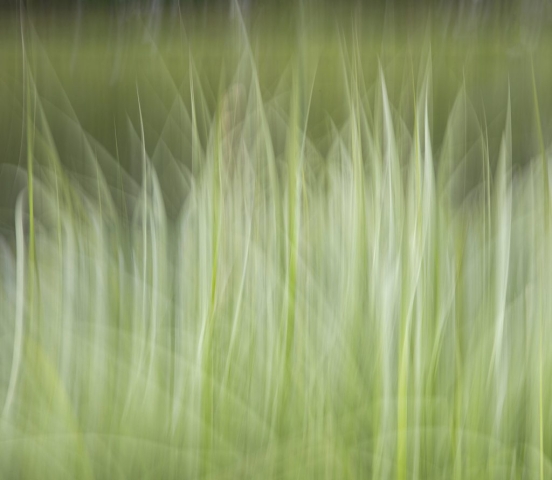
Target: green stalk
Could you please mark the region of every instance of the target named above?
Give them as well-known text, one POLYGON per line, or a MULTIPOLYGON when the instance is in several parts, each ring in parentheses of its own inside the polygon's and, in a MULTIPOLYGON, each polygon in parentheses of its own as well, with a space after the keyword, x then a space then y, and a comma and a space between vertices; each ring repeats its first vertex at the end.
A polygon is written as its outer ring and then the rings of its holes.
POLYGON ((285 431, 285 425, 288 415, 288 404, 290 392, 292 385, 292 361, 293 347, 295 335, 297 274, 297 256, 298 242, 296 225, 297 221, 297 193, 300 175, 298 167, 299 145, 298 139, 299 117, 299 80, 294 75, 292 90, 289 134, 287 149, 288 183, 288 255, 287 276, 286 281, 287 289, 286 316, 284 330, 284 345, 283 376, 281 390, 280 412, 278 416, 278 427, 282 435, 285 431))
MULTIPOLYGON (((537 127, 538 138, 543 172, 542 173, 544 194, 544 222, 545 268, 550 265, 549 255, 550 221, 550 199, 548 170, 542 129, 534 68, 532 55, 531 58, 531 69, 532 77, 533 97, 537 127)), ((538 351, 539 393, 539 464, 540 480, 544 480, 544 416, 543 393, 543 336, 544 332, 543 317, 543 312, 545 311, 543 294, 541 294, 540 299, 539 325, 538 334, 538 351)))
POLYGON ((203 451, 200 469, 201 478, 210 478, 212 465, 211 458, 213 444, 214 424, 213 414, 214 404, 214 353, 213 346, 215 327, 216 297, 217 289, 220 222, 221 218, 220 213, 221 190, 222 186, 220 177, 221 173, 222 149, 222 116, 219 110, 216 120, 216 131, 214 140, 213 167, 211 182, 213 199, 212 210, 212 249, 211 256, 212 260, 211 273, 210 300, 205 329, 205 336, 203 344, 203 358, 202 367, 203 371, 202 394, 202 425, 201 446, 203 451))
POLYGON ((453 461, 454 479, 459 480, 462 478, 462 441, 463 419, 462 411, 463 407, 463 403, 462 399, 464 387, 464 359, 463 346, 464 342, 463 333, 463 327, 464 311, 463 307, 464 285, 463 271, 464 267, 464 252, 466 240, 466 235, 463 223, 460 227, 462 230, 461 235, 456 242, 456 263, 455 300, 454 323, 455 355, 454 359, 455 371, 454 397, 452 423, 451 442, 452 446, 451 453, 453 461))
POLYGON ((21 26, 22 30, 21 32, 23 48, 23 70, 25 90, 25 106, 26 110, 25 114, 26 126, 27 156, 27 181, 28 197, 29 219, 29 243, 28 266, 28 303, 29 319, 32 321, 34 317, 34 286, 35 256, 36 255, 35 242, 34 205, 33 172, 34 148, 34 113, 32 109, 32 93, 35 94, 34 103, 36 108, 36 91, 32 92, 31 87, 31 77, 30 68, 27 56, 27 52, 22 22, 21 26))

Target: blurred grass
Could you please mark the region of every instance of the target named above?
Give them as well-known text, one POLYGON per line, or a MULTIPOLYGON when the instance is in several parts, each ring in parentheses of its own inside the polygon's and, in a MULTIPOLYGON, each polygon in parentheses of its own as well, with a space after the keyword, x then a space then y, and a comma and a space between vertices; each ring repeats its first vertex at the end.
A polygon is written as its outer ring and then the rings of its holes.
POLYGON ((119 27, 112 17, 90 17, 78 27, 57 18, 41 18, 22 26, 7 20, 0 36, 0 115, 2 236, 0 240, 0 403, 0 474, 8 478, 549 478, 552 474, 552 422, 550 294, 552 285, 549 179, 552 94, 547 87, 552 76, 547 33, 533 47, 498 30, 454 34, 429 23, 423 28, 389 30, 373 19, 284 23, 241 22, 196 25, 188 18, 166 19, 166 27, 155 34, 137 18, 119 27))
MULTIPOLYGON (((191 51, 203 87, 210 116, 216 108, 218 87, 223 70, 233 71, 239 58, 240 42, 236 26, 220 20, 212 25, 196 22, 186 17, 166 20, 166 24, 156 32, 149 32, 143 20, 131 18, 118 24, 115 18, 99 16, 82 22, 78 27, 62 19, 35 19, 36 68, 41 80, 38 85, 48 95, 49 84, 58 80, 84 128, 113 153, 115 145, 113 122, 120 131, 126 127, 127 116, 137 125, 138 113, 134 91, 136 81, 142 84, 144 106, 152 123, 161 121, 153 116, 164 106, 170 105, 176 88, 189 109, 189 55, 191 51)), ((382 63, 393 103, 399 109, 406 79, 430 44, 435 66, 432 117, 435 144, 441 145, 446 119, 459 89, 464 83, 478 117, 487 116, 494 154, 498 146, 501 126, 505 112, 503 98, 511 87, 516 158, 526 158, 535 152, 535 139, 531 137, 533 116, 531 108, 530 51, 533 55, 537 85, 542 87, 540 99, 545 135, 549 135, 552 98, 546 85, 552 73, 549 32, 541 32, 542 40, 530 49, 523 42, 521 32, 514 30, 509 36, 497 27, 473 32, 440 31, 438 22, 432 27, 429 19, 419 27, 403 28, 398 26, 384 32, 378 17, 359 26, 362 48, 362 73, 369 85, 376 81, 378 60, 382 63)), ((342 100, 343 80, 340 51, 342 42, 350 44, 351 21, 307 23, 300 34, 292 21, 277 28, 266 20, 253 23, 251 35, 261 88, 264 96, 269 99, 276 91, 278 83, 289 70, 291 58, 301 37, 308 52, 306 70, 311 72, 316 67, 317 73, 313 87, 312 113, 309 118, 309 131, 322 142, 327 130, 325 119, 328 114, 339 126, 346 119, 347 107, 342 100)), ((2 143, 7 146, 8 157, 12 162, 18 156, 21 131, 18 120, 21 98, 21 41, 18 23, 4 20, 0 45, 3 68, 1 73, 2 143)), ((156 130, 146 129, 150 145, 156 142, 156 130)), ((128 162, 128 152, 124 143, 122 161, 128 162)))

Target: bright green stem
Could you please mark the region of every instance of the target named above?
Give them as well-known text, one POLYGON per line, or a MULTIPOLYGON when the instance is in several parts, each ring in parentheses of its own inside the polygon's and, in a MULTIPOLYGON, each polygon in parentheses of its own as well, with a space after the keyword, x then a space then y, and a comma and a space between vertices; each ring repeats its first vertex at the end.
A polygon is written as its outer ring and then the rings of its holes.
POLYGON ((214 427, 213 422, 214 394, 213 388, 214 368, 213 359, 214 351, 213 346, 215 327, 216 297, 217 288, 220 221, 220 204, 221 198, 220 165, 222 154, 222 128, 220 114, 217 123, 217 131, 215 137, 212 180, 213 201, 212 214, 212 261, 209 309, 206 322, 205 335, 203 346, 203 365, 202 400, 202 413, 203 419, 201 440, 202 454, 200 469, 200 478, 210 477, 212 440, 214 427))
MULTIPOLYGON (((542 128, 536 84, 533 62, 531 57, 531 66, 533 93, 536 120, 540 151, 541 155, 543 172, 542 172, 544 192, 544 214, 545 218, 544 231, 544 245, 548 248, 550 235, 550 195, 549 190, 548 167, 546 158, 542 128)), ((543 361, 542 354, 543 322, 543 297, 541 294, 541 311, 539 317, 539 330, 538 334, 539 338, 539 399, 539 457, 540 479, 544 480, 544 433, 543 386, 543 361)), ((548 250, 545 250, 546 257, 548 260, 548 250)))

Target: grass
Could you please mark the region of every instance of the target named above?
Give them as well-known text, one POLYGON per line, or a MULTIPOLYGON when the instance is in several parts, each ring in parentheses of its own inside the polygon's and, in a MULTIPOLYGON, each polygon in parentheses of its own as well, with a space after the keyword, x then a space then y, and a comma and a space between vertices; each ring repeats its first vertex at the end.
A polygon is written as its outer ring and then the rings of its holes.
POLYGON ((492 117, 470 95, 468 70, 444 118, 434 96, 444 70, 428 42, 399 72, 384 53, 379 62, 366 59, 362 34, 337 35, 339 68, 332 72, 333 102, 342 104, 341 121, 321 111, 318 78, 330 69, 316 61, 317 48, 303 35, 275 84, 262 73, 255 43, 240 25, 230 59, 216 86, 201 73, 201 59, 190 49, 180 77, 169 69, 161 51, 154 49, 155 69, 135 78, 131 96, 136 111, 114 121, 114 148, 107 148, 82 125, 45 42, 31 30, 24 30, 22 119, 26 164, 4 162, 2 185, 17 193, 13 231, 0 238, 0 403, 0 476, 7 478, 526 478, 547 479, 552 473, 552 390, 547 379, 552 371, 550 308, 551 270, 548 126, 541 116, 547 105, 533 69, 529 111, 517 107, 529 94, 508 88, 492 117), (515 150, 516 127, 527 124, 538 142, 537 154, 521 159, 515 152, 531 152, 532 140, 515 150))

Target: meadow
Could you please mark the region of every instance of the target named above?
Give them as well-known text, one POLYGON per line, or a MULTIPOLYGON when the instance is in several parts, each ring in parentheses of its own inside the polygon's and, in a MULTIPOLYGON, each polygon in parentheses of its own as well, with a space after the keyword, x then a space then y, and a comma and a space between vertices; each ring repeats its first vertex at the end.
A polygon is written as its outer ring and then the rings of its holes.
POLYGON ((136 17, 122 25, 99 15, 74 28, 62 19, 4 19, 0 35, 0 251, 0 477, 8 479, 258 478, 305 479, 552 479, 552 238, 550 184, 552 101, 549 33, 523 30, 450 31, 429 20, 408 28, 364 17, 335 19, 306 15, 293 22, 258 22, 241 17, 208 25, 182 17, 167 19, 159 29, 136 17))

